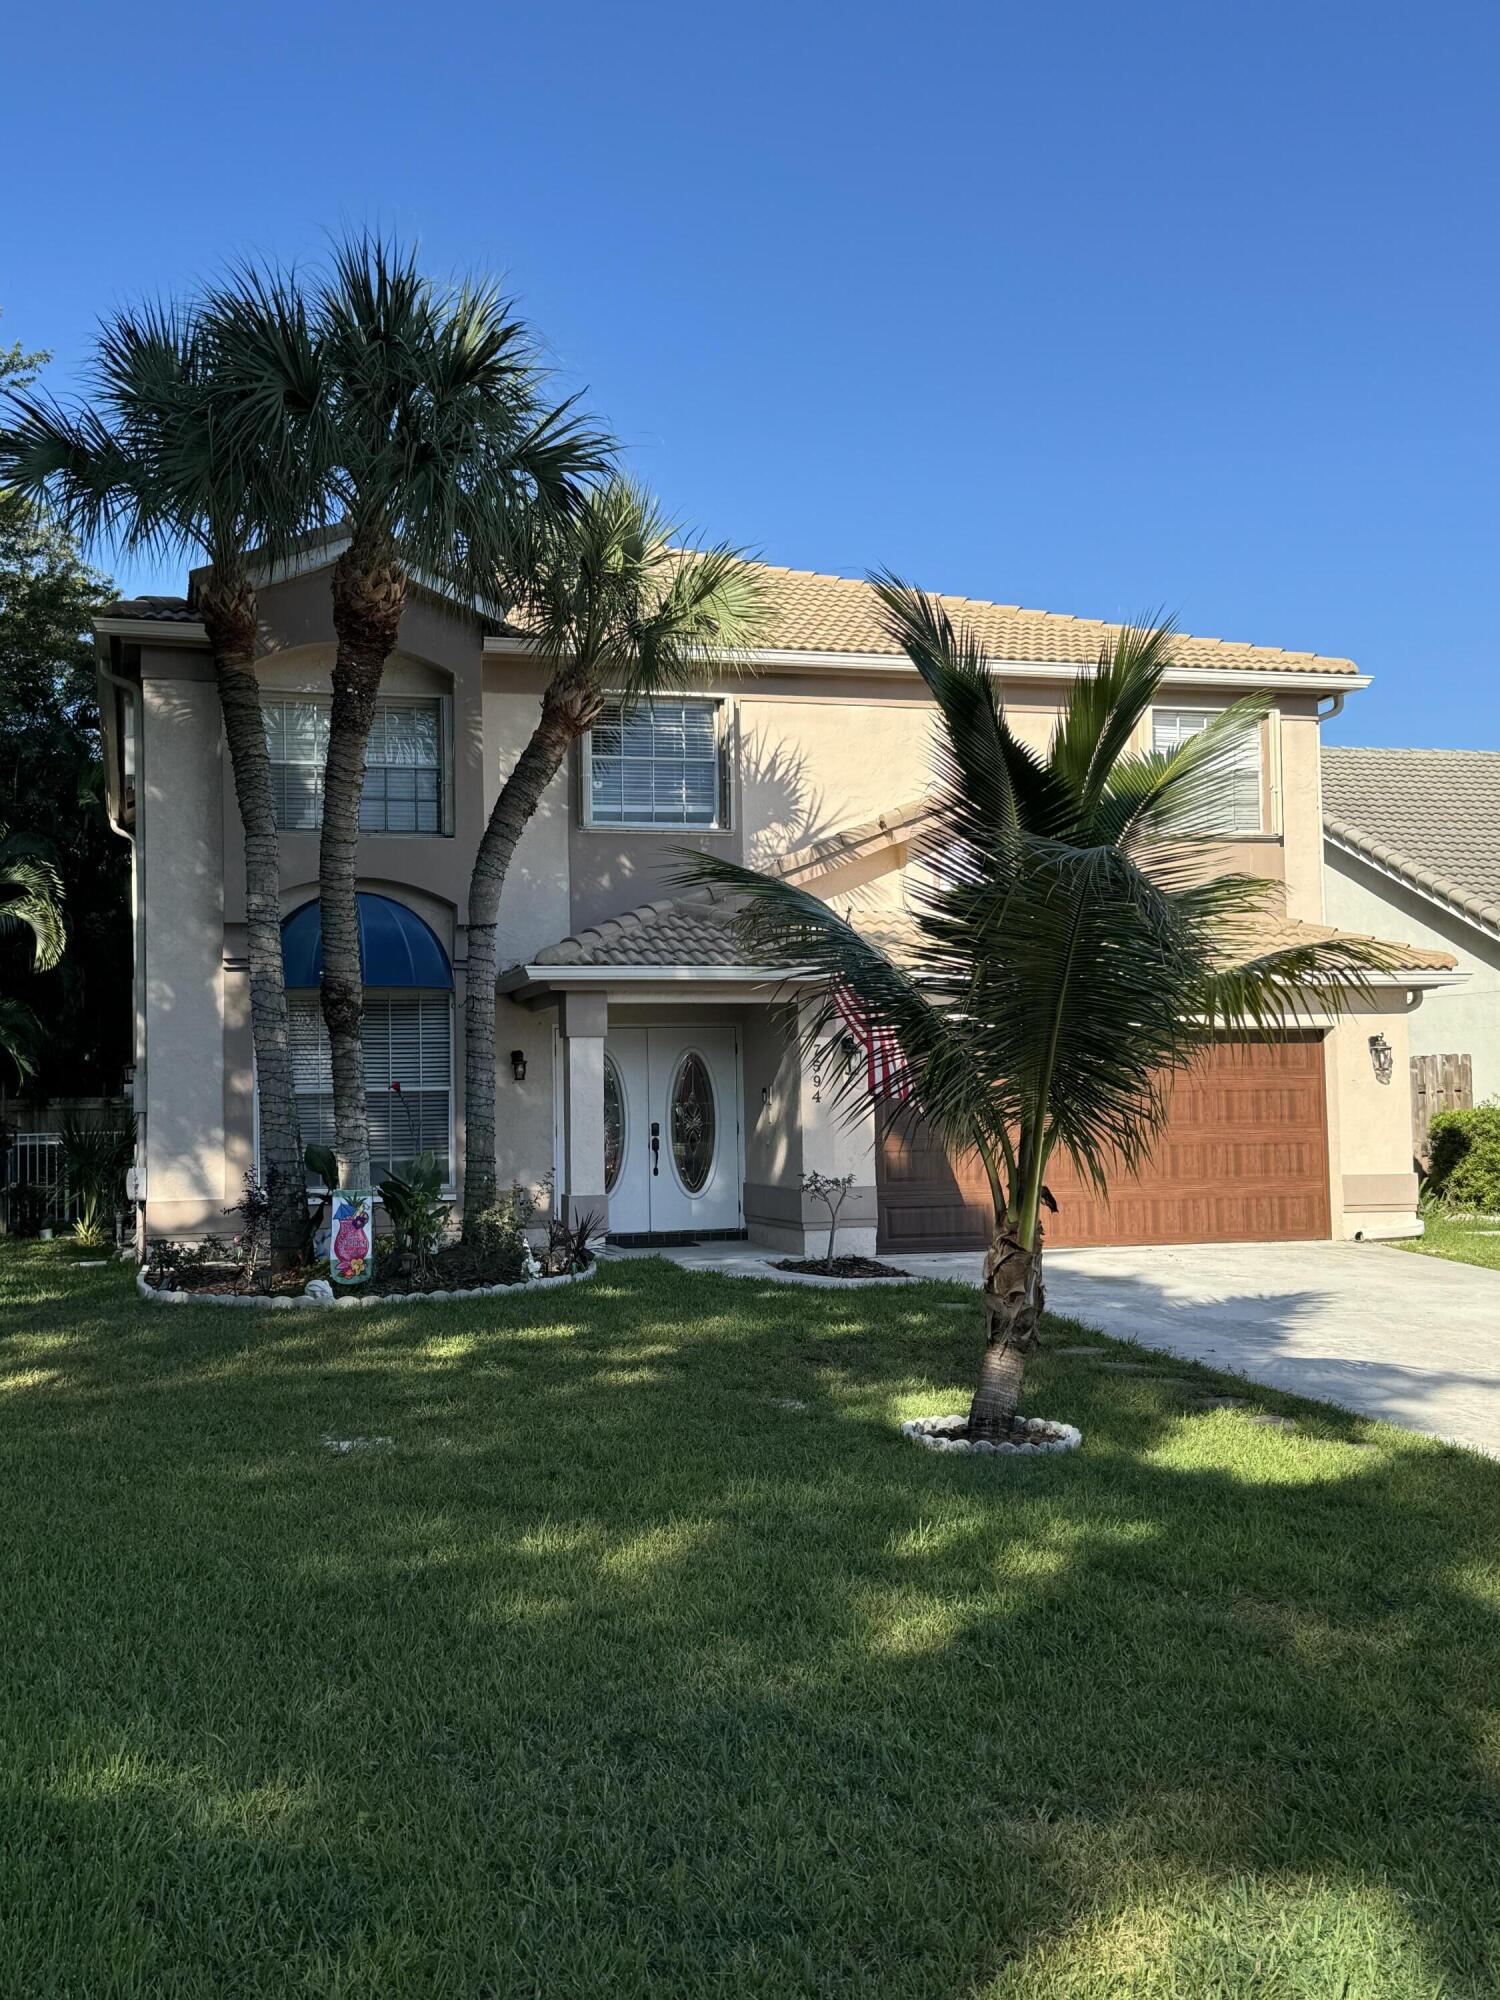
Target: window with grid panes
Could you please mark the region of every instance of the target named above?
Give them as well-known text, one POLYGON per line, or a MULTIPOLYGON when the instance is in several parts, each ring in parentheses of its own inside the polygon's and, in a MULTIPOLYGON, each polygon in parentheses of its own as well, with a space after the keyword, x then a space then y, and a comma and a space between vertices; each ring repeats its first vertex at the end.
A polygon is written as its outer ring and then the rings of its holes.
MULTIPOLYGON (((443 829, 443 738, 441 702, 435 701, 384 701, 377 704, 368 743, 360 815, 361 831, 439 834, 443 829)), ((330 713, 328 703, 306 699, 267 699, 263 706, 278 827, 289 830, 315 830, 320 826, 330 713)))
MULTIPOLYGON (((1261 731, 1256 727, 1241 734, 1232 766, 1224 773, 1222 794, 1215 800, 1199 831, 1211 833, 1259 833, 1262 829, 1261 731)), ((1158 753, 1170 753, 1202 731, 1213 719, 1217 711, 1157 708, 1152 713, 1153 749, 1158 753)))
POLYGON ((710 699, 660 699, 627 707, 619 701, 608 702, 589 735, 585 811, 589 824, 604 826, 716 827, 725 823, 719 703, 710 699))
MULTIPOLYGON (((451 996, 444 991, 365 993, 362 1038, 373 1179, 377 1184, 395 1165, 430 1149, 438 1156, 445 1184, 452 1180, 451 1144, 452 1034, 451 996)), ((296 990, 287 995, 294 1083, 303 1143, 335 1146, 330 1050, 318 993, 296 990)))

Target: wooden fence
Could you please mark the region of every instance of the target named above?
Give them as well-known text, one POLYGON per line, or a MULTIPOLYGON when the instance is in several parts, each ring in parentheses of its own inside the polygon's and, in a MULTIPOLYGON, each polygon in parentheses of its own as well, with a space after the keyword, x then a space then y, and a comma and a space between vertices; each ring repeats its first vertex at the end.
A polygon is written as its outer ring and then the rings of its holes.
POLYGON ((1440 1110, 1471 1107, 1473 1102, 1472 1065, 1469 1054, 1413 1055, 1410 1063, 1414 1156, 1425 1174, 1430 1160, 1430 1129, 1433 1116, 1440 1110))

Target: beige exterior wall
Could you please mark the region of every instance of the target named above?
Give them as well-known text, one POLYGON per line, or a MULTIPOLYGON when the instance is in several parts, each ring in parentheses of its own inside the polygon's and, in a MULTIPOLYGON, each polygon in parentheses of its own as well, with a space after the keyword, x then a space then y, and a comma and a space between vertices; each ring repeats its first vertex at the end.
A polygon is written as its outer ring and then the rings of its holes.
POLYGON ((1325 1080, 1329 1103, 1330 1167, 1334 1234, 1343 1238, 1408 1236, 1421 1233, 1415 1212, 1418 1188, 1413 1167, 1409 1070, 1408 997, 1404 988, 1383 988, 1333 1023, 1325 1038, 1325 1080), (1377 1034, 1390 1046, 1390 1080, 1381 1082, 1370 1043, 1377 1034))
POLYGON ((148 1202, 154 1233, 224 1231, 223 1209, 239 1192, 228 1180, 225 1139, 224 932, 220 722, 216 687, 194 655, 164 648, 142 659, 142 764, 137 793, 138 860, 143 907, 154 917, 143 972, 142 1017, 144 1092, 138 1098, 148 1202))

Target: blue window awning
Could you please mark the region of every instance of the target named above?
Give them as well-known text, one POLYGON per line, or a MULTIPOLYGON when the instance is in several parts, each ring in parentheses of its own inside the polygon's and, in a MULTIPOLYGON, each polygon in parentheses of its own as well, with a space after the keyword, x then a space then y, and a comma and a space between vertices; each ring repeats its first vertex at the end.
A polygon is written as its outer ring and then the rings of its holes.
MULTIPOLYGON (((415 913, 387 897, 362 892, 357 895, 362 980, 371 989, 404 988, 451 991, 454 984, 450 960, 432 929, 415 913)), ((282 922, 282 946, 285 984, 289 990, 319 987, 323 968, 320 906, 315 899, 296 910, 282 922)))

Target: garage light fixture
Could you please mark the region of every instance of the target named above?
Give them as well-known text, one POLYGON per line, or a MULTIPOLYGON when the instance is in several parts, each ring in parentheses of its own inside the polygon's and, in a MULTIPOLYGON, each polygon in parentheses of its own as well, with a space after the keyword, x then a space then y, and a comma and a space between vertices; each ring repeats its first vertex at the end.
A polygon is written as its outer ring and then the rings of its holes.
POLYGON ((1368 1038, 1372 1064, 1378 1080, 1383 1086, 1391 1083, 1394 1071, 1394 1060, 1391 1046, 1383 1034, 1377 1033, 1368 1038))

